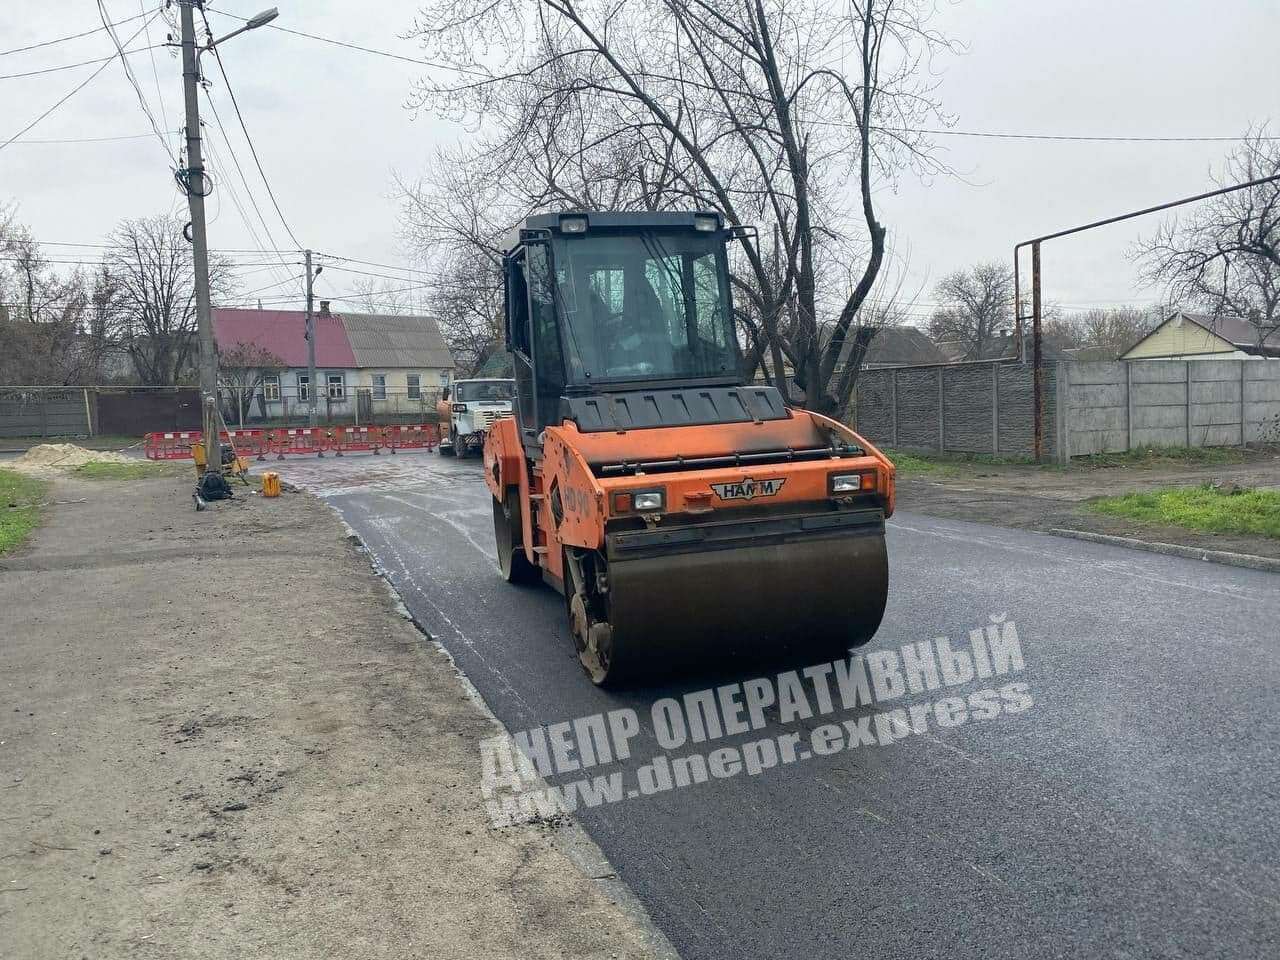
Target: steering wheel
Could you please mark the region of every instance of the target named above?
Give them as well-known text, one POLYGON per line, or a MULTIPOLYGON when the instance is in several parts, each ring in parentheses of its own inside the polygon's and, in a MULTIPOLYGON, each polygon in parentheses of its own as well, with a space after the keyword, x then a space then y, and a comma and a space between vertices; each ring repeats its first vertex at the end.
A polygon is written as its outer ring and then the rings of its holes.
POLYGON ((663 332, 649 328, 643 328, 622 312, 610 315, 611 324, 609 332, 610 356, 609 373, 616 375, 642 375, 654 372, 660 366, 653 360, 671 352, 670 339, 663 332))

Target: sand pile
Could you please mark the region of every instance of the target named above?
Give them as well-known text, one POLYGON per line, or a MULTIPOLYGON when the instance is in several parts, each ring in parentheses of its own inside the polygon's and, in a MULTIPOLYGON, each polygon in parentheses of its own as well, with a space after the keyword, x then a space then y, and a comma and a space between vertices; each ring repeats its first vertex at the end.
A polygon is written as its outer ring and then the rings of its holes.
POLYGON ((16 460, 3 464, 7 468, 31 475, 50 476, 69 471, 90 462, 131 463, 146 462, 119 453, 89 450, 71 443, 38 444, 16 460))

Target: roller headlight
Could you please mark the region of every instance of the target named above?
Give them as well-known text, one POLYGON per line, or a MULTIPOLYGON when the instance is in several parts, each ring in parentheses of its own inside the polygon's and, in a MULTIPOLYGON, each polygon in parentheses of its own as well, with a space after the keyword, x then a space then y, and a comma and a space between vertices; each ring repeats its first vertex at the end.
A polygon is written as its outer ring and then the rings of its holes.
POLYGON ((638 512, 654 511, 661 510, 664 505, 664 493, 660 490, 634 492, 632 496, 633 509, 638 512))
POLYGON ((830 495, 848 495, 876 490, 876 478, 873 472, 861 473, 837 474, 830 475, 830 495))

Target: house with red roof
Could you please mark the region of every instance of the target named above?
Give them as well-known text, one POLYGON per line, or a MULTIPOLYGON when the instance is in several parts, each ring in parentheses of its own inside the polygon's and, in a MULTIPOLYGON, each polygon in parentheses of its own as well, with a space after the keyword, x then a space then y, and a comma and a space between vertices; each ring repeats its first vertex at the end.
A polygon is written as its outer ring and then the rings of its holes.
POLYGON ((225 374, 229 363, 260 365, 252 379, 253 394, 248 421, 304 418, 313 390, 322 416, 372 420, 380 414, 407 414, 434 409, 435 401, 452 376, 453 360, 437 324, 431 317, 330 311, 328 301, 322 301, 314 319, 316 384, 310 382, 304 311, 229 308, 213 308, 213 332, 225 374))

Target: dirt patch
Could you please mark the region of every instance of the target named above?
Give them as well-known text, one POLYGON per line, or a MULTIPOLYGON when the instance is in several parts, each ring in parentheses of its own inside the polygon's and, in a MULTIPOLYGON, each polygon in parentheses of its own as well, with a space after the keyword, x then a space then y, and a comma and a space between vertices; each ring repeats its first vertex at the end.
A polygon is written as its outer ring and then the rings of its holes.
POLYGON ((1244 463, 1229 465, 1179 465, 1046 468, 1031 466, 953 464, 954 475, 942 476, 934 474, 900 479, 897 490, 900 509, 953 519, 1044 531, 1062 528, 1214 550, 1280 558, 1280 541, 1262 536, 1202 533, 1180 527, 1143 523, 1098 514, 1086 509, 1089 499, 1175 486, 1194 486, 1219 480, 1249 489, 1280 489, 1280 456, 1253 454, 1244 463))
POLYGON ((387 590, 327 508, 308 496, 242 497, 198 514, 191 507, 190 484, 171 477, 118 486, 66 478, 54 482, 59 506, 22 556, 0 562, 0 609, 5 610, 0 665, 0 941, 14 957, 638 957, 652 954, 645 928, 567 860, 549 827, 490 828, 479 791, 478 739, 494 734, 492 723, 467 696, 448 659, 397 613, 387 590))
POLYGON ((39 444, 22 455, 6 463, 6 468, 31 475, 48 477, 57 476, 92 462, 100 462, 120 464, 131 464, 148 463, 120 453, 92 450, 70 443, 39 444))

